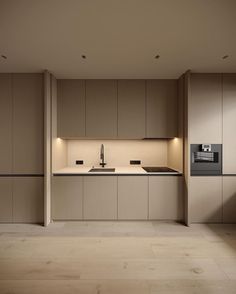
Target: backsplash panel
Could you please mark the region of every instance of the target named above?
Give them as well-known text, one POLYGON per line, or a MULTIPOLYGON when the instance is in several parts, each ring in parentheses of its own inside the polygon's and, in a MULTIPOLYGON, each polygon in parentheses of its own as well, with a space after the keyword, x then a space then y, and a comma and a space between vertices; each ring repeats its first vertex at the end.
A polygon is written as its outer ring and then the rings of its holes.
POLYGON ((84 160, 84 166, 98 166, 100 161, 100 150, 101 144, 104 144, 105 150, 105 161, 107 164, 107 166, 130 166, 130 160, 141 160, 141 165, 146 166, 150 165, 151 166, 157 165, 158 166, 167 166, 167 153, 168 145, 167 140, 67 140, 67 154, 68 166, 76 166, 76 160, 84 160))

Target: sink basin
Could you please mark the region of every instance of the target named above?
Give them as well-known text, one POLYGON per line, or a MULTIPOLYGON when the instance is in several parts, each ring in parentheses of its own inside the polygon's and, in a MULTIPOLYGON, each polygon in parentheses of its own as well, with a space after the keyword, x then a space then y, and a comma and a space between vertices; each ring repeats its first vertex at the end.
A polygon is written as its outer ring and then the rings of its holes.
POLYGON ((115 168, 93 168, 88 171, 90 172, 115 172, 115 168))

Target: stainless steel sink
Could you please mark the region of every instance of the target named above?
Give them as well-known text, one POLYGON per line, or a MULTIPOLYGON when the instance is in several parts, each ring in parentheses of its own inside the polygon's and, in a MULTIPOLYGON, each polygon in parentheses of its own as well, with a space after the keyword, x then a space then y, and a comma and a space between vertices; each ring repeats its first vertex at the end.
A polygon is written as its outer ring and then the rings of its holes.
POLYGON ((93 168, 88 171, 90 172, 115 172, 115 168, 93 168))

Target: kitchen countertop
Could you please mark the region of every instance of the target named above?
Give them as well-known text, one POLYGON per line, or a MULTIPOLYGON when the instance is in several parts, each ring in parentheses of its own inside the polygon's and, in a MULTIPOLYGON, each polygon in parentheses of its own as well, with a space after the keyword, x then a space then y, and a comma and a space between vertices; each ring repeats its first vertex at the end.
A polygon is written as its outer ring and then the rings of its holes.
MULTIPOLYGON (((115 172, 89 172, 89 171, 92 167, 81 166, 79 167, 67 167, 54 171, 53 174, 55 176, 59 176, 80 175, 85 175, 89 176, 98 175, 176 175, 178 176, 183 174, 179 172, 147 172, 140 166, 128 166, 118 167, 110 166, 106 166, 106 168, 115 168, 115 172)), ((100 168, 102 167, 96 166, 93 168, 100 168)))

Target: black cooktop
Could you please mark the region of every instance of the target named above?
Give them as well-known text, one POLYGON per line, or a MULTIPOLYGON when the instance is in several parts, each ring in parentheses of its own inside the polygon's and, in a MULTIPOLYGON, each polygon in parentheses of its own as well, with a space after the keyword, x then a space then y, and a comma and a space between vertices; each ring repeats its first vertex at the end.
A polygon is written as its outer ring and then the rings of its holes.
POLYGON ((157 172, 177 172, 177 171, 167 167, 142 167, 145 171, 150 172, 154 172, 152 173, 157 172))

